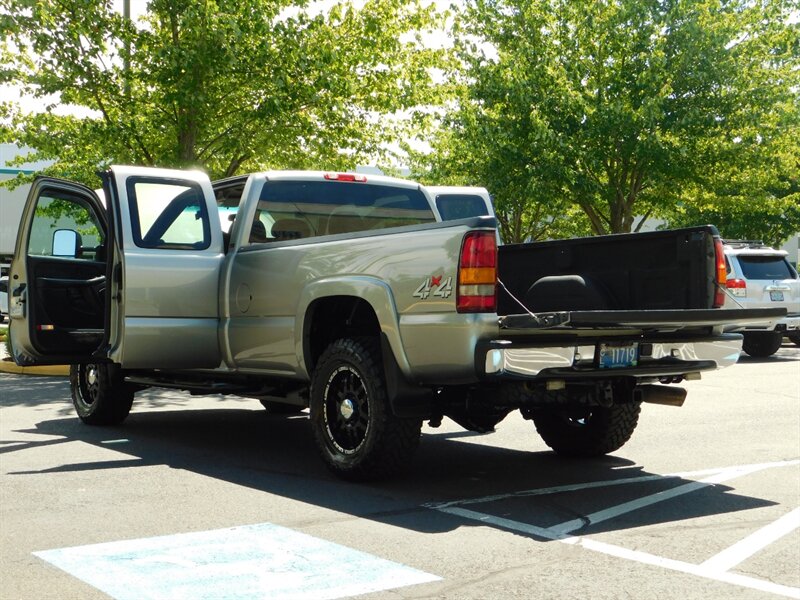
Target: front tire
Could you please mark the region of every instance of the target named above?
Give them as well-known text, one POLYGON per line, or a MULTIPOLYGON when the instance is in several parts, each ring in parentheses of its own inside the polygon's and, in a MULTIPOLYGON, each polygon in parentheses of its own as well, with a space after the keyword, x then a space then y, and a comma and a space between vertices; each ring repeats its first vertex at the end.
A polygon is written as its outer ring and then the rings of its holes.
POLYGON ((80 419, 85 423, 91 425, 117 425, 123 422, 130 412, 134 395, 134 391, 131 385, 125 383, 118 365, 103 363, 89 363, 91 364, 71 365, 70 370, 70 385, 73 404, 80 419))
POLYGON ((779 350, 782 344, 782 333, 774 331, 764 331, 760 332, 745 332, 743 342, 743 350, 749 355, 753 357, 764 358, 771 356, 779 350))
POLYGON ((315 442, 326 465, 337 475, 347 480, 364 481, 384 478, 408 466, 419 443, 422 420, 396 417, 392 412, 385 385, 380 353, 375 343, 370 340, 339 339, 331 344, 322 354, 313 375, 311 385, 310 419, 315 442))
POLYGON ((594 406, 590 407, 571 407, 537 410, 532 415, 537 431, 548 446, 560 455, 575 457, 595 457, 610 453, 622 447, 630 438, 637 425, 640 412, 640 402, 629 402, 622 404, 616 404, 609 407, 594 406))

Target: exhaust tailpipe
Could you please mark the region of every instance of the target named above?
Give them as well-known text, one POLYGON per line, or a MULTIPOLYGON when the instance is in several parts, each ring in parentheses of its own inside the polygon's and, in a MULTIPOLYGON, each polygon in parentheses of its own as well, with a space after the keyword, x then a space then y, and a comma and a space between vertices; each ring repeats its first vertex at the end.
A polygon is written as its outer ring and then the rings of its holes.
POLYGON ((661 385, 643 385, 636 388, 634 394, 640 396, 642 402, 679 407, 683 405, 687 394, 687 390, 680 387, 661 385))

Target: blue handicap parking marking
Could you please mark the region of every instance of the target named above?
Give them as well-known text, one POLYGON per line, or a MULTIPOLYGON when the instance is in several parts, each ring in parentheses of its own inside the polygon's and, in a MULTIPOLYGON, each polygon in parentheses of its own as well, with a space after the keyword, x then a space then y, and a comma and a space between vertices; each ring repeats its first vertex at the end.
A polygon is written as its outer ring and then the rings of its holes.
POLYGON ((267 523, 233 528, 35 552, 38 557, 95 587, 117 600, 211 600, 300 599, 316 600, 340 598, 440 580, 437 576, 286 528, 267 523))

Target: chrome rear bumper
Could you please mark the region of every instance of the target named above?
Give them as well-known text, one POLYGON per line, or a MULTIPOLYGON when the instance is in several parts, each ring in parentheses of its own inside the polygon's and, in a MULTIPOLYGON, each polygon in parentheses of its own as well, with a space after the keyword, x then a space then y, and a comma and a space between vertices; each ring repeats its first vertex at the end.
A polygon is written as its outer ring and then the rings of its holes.
POLYGON ((639 341, 639 360, 635 366, 610 369, 598 367, 595 355, 596 345, 579 345, 527 346, 506 340, 496 340, 480 351, 485 352, 482 362, 484 375, 492 378, 507 376, 519 378, 555 377, 570 378, 631 376, 638 377, 658 377, 684 375, 696 372, 713 370, 726 367, 736 363, 741 352, 742 336, 737 334, 725 334, 700 341, 659 341, 655 342, 639 341))

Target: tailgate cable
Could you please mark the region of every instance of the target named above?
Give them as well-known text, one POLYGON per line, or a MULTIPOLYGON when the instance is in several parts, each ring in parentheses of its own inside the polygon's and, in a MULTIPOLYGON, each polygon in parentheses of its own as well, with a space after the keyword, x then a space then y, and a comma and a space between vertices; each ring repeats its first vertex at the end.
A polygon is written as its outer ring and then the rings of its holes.
POLYGON ((736 304, 738 308, 744 309, 746 307, 739 303, 734 295, 730 291, 727 287, 723 287, 721 283, 716 283, 717 287, 721 289, 725 294, 729 298, 736 304))
POLYGON ((509 297, 517 303, 529 316, 536 318, 536 315, 525 306, 505 285, 498 277, 497 283, 507 293, 509 297))

